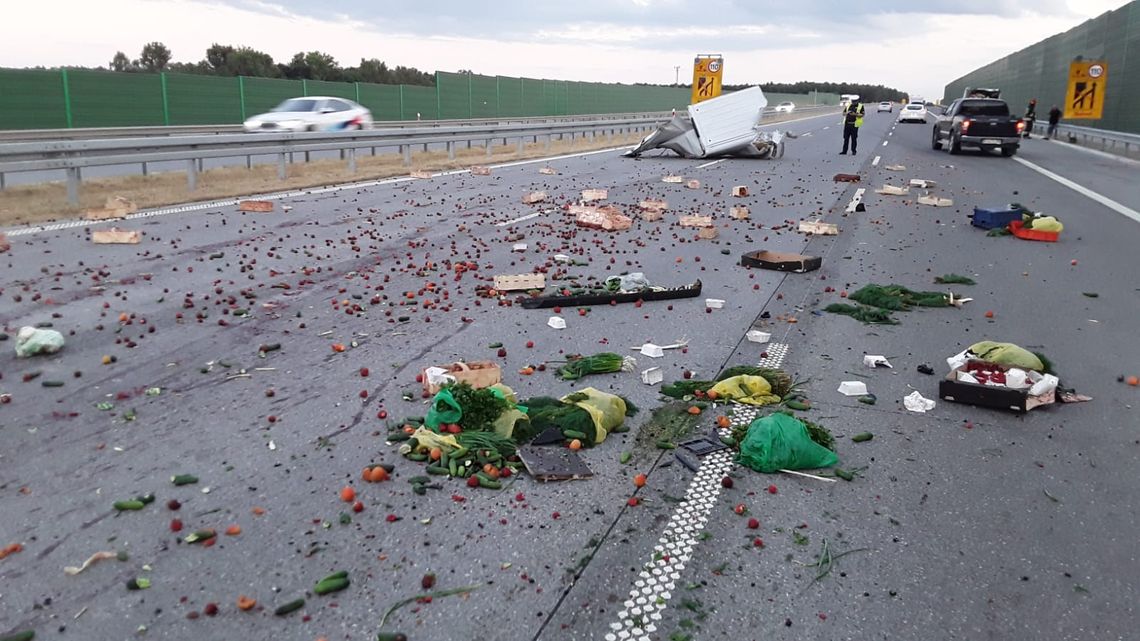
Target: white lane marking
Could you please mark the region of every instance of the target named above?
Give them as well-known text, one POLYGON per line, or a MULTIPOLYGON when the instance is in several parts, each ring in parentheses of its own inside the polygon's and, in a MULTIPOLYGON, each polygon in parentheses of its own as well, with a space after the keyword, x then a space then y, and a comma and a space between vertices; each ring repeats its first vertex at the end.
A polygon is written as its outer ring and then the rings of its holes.
POLYGON ((1140 166, 1140 160, 1130 158, 1091 148, 1064 142, 1058 139, 1042 139, 1046 142, 1065 146, 1068 149, 1074 149, 1103 158, 1114 160, 1127 164, 1140 166))
POLYGON ((716 160, 702 164, 697 166, 697 169, 701 169, 709 167, 725 161, 726 159, 720 159, 716 160))
MULTIPOLYGON (((288 198, 322 194, 345 190, 357 189, 394 184, 419 180, 408 176, 403 176, 360 182, 335 185, 325 187, 250 195, 237 198, 211 201, 142 211, 114 221, 93 221, 79 220, 43 225, 36 225, 0 230, 10 237, 15 237, 116 222, 123 220, 131 220, 235 206, 242 200, 254 199, 263 200, 280 200, 288 198)), ((505 168, 574 158, 629 149, 631 144, 617 147, 548 157, 521 160, 489 166, 493 168, 505 168)), ((438 173, 433 176, 447 176, 471 172, 467 169, 438 173)))
POLYGON ((831 127, 829 126, 825 126, 824 125, 823 130, 827 130, 831 127))
POLYGON ((1140 222, 1140 213, 1116 201, 1091 190, 1068 179, 1035 164, 1015 156, 1013 160, 1105 206, 1131 219, 1136 222, 1140 222))
POLYGON ((708 522, 708 517, 722 490, 721 481, 735 466, 732 450, 722 450, 706 456, 688 488, 684 501, 677 506, 654 548, 654 552, 642 568, 619 612, 617 621, 609 624, 610 630, 603 636, 608 641, 630 640, 649 641, 669 601, 678 588, 677 584, 699 541, 698 537, 708 522))
MULTIPOLYGON (((609 624, 609 630, 604 636, 605 641, 649 641, 675 591, 682 572, 692 557, 710 513, 722 491, 721 480, 735 468, 734 457, 730 450, 723 450, 705 456, 689 486, 684 500, 677 506, 654 548, 654 552, 649 561, 644 564, 618 615, 618 620, 609 624)), ((758 362, 759 367, 780 369, 787 355, 789 347, 786 343, 770 343, 764 347, 765 357, 758 362)), ((759 417, 760 409, 738 404, 734 409, 734 420, 747 424, 759 417)))
POLYGON ((808 137, 812 135, 812 132, 807 132, 799 135, 801 136, 799 137, 808 137))
POLYGON ((498 223, 496 223, 495 227, 502 227, 509 226, 516 223, 532 219, 545 214, 555 211, 555 209, 546 209, 540 211, 518 217, 514 219, 498 223))
POLYGON ((884 146, 884 147, 888 145, 889 141, 883 141, 882 146, 884 146))
POLYGON ((845 210, 848 213, 852 213, 856 211, 856 206, 861 202, 866 189, 864 188, 858 188, 847 206, 845 210))
POLYGON ((875 156, 872 163, 872 166, 878 166, 879 162, 880 162, 881 158, 880 156, 875 156))

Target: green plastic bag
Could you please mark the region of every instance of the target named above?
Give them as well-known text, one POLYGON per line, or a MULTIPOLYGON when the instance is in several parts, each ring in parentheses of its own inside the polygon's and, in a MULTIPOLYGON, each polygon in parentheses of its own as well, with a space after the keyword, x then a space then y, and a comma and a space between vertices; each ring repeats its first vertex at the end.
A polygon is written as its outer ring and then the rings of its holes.
POLYGON ((425 423, 428 427, 437 432, 440 425, 446 423, 459 423, 462 418, 462 409, 447 388, 441 390, 434 396, 430 407, 425 417, 425 423))
POLYGON ((741 444, 738 462, 756 471, 767 473, 774 473, 784 469, 794 470, 815 469, 833 466, 839 462, 836 454, 814 442, 810 437, 804 422, 782 413, 776 413, 755 420, 750 426, 741 444))

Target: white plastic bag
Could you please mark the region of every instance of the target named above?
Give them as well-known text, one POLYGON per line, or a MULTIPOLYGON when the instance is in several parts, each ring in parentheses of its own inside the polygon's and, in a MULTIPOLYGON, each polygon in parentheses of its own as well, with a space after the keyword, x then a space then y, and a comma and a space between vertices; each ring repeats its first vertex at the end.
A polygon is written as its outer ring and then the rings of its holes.
POLYGON ((29 326, 25 326, 20 329, 17 335, 15 349, 17 357, 23 358, 43 354, 53 354, 63 348, 65 342, 63 336, 60 332, 49 329, 41 329, 29 326))

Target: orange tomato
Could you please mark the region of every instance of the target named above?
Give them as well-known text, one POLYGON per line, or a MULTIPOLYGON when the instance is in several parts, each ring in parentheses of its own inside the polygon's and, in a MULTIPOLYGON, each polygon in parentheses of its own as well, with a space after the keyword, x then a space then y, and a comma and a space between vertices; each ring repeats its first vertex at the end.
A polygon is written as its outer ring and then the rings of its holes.
POLYGON ((640 488, 645 486, 647 482, 647 474, 641 473, 635 476, 633 480, 635 487, 640 488))
POLYGON ((688 410, 688 413, 692 415, 697 415, 701 413, 701 409, 698 407, 694 405, 695 406, 690 406, 688 410))
POLYGON ((578 439, 572 439, 568 445, 569 449, 576 451, 581 449, 582 445, 581 441, 578 439))
POLYGON ((429 455, 431 460, 436 461, 440 460, 442 455, 442 450, 438 447, 434 447, 430 449, 429 455))
POLYGON ((731 420, 726 416, 721 415, 717 419, 717 425, 722 428, 727 428, 731 426, 731 420))
POLYGON ((340 492, 340 497, 342 501, 346 502, 350 502, 354 501, 356 497, 356 493, 354 489, 350 486, 345 486, 340 492))
POLYGON ((232 524, 225 530, 225 534, 229 536, 239 536, 242 532, 242 528, 236 524, 232 524))
POLYGON ((237 603, 236 604, 239 609, 243 611, 247 611, 252 609, 257 605, 257 601, 251 598, 244 595, 240 595, 237 599, 237 603))
POLYGON ((709 390, 707 393, 707 397, 711 400, 715 400, 719 397, 719 393, 714 390, 709 390))

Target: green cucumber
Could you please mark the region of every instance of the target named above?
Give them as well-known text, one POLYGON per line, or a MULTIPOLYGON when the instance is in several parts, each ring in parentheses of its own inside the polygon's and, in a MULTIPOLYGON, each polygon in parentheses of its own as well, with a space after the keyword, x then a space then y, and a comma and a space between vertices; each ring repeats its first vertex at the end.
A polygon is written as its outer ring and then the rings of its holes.
POLYGON ((810 404, 801 400, 797 399, 791 399, 784 402, 785 406, 789 408, 794 410, 805 411, 810 409, 810 404))
POLYGON ((314 588, 314 592, 319 595, 323 595, 343 590, 349 586, 349 579, 346 577, 329 577, 318 583, 314 588))
POLYGON ((175 486, 179 486, 198 483, 199 479, 195 476, 190 474, 179 474, 171 477, 171 481, 175 486))
POLYGON ((131 500, 117 501, 112 504, 115 510, 122 511, 134 511, 143 509, 146 505, 143 501, 136 499, 131 500))
POLYGON ((502 487, 501 482, 494 480, 482 475, 478 475, 479 486, 483 488, 490 489, 501 489, 502 487))
POLYGON ((729 447, 736 447, 737 444, 735 440, 730 437, 724 436, 720 436, 719 439, 723 444, 729 447))
POLYGON ((426 495, 426 486, 419 484, 413 486, 413 492, 418 495, 426 495))
POLYGON ((446 468, 449 467, 450 455, 445 451, 443 451, 440 458, 438 462, 438 466, 446 468))
POLYGON ((423 462, 428 460, 428 455, 414 452, 410 452, 405 456, 410 460, 418 462, 423 462))
POLYGON ((277 608, 274 613, 277 616, 283 616, 293 612, 301 608, 305 605, 305 598, 300 598, 282 605, 277 608))
POLYGON ((153 503, 155 500, 155 496, 152 494, 145 494, 147 495, 142 495, 135 498, 135 500, 142 502, 145 505, 153 503))
POLYGON ((584 433, 579 431, 573 430, 563 430, 562 433, 565 438, 570 439, 574 439, 585 440, 588 436, 584 433))
MULTIPOLYGON (((32 641, 35 636, 35 630, 26 630, 1 637, 0 636, 0 641, 32 641)), ((403 635, 395 635, 390 639, 382 639, 379 641, 406 641, 406 637, 403 635), (401 637, 398 639, 395 637, 401 637)))
MULTIPOLYGON (((376 641, 407 641, 406 635, 399 633, 388 633, 382 632, 377 635, 376 641)), ((28 637, 29 639, 32 637, 28 637)))
POLYGON ((455 459, 451 459, 448 464, 448 471, 450 475, 454 477, 458 475, 459 469, 458 463, 455 459))
POLYGON ((851 437, 851 441, 858 443, 869 441, 873 439, 873 434, 868 432, 864 432, 855 435, 851 437))
POLYGON ((670 441, 664 439, 656 441, 656 447, 660 449, 669 450, 676 449, 676 444, 670 441))
POLYGON ((343 570, 342 570, 325 577, 317 583, 321 582, 330 581, 336 579, 344 578, 348 578, 348 572, 343 570))
POLYGON ((214 538, 216 535, 216 531, 212 529, 204 529, 193 532, 185 537, 185 542, 190 544, 202 542, 214 538))
POLYGON ((411 437, 411 435, 402 431, 396 431, 388 433, 387 440, 390 442, 401 442, 408 441, 411 437))
POLYGON ((451 473, 448 468, 436 465, 430 465, 426 467, 427 474, 436 475, 447 475, 451 473))
POLYGON ((409 483, 415 485, 419 485, 426 484, 430 482, 430 478, 426 476, 414 476, 409 479, 409 483))

